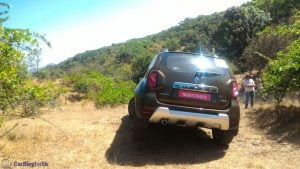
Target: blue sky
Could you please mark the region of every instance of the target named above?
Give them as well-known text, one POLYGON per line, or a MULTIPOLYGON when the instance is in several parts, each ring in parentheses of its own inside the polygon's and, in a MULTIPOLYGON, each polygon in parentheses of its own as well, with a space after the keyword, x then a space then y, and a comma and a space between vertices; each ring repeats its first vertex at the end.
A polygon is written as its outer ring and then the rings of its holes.
POLYGON ((125 3, 119 0, 72 0, 74 1, 68 0, 0 0, 11 5, 12 6, 9 15, 10 19, 4 24, 12 27, 25 28, 29 28, 35 31, 43 31, 47 30, 52 29, 58 26, 62 26, 70 24, 79 23, 83 21, 92 17, 97 16, 107 17, 110 13, 115 12, 119 10, 123 7, 128 8, 135 0, 129 0, 125 3))
POLYGON ((6 27, 21 28, 28 28, 33 31, 46 35, 46 38, 53 44, 51 49, 45 47, 42 56, 41 66, 44 66, 50 63, 58 63, 80 52, 95 49, 115 43, 123 42, 129 39, 143 37, 147 35, 156 33, 176 25, 187 17, 192 18, 202 14, 208 14, 225 10, 230 7, 240 5, 249 0, 0 0, 1 2, 5 2, 11 5, 9 16, 9 20, 4 24, 6 27))

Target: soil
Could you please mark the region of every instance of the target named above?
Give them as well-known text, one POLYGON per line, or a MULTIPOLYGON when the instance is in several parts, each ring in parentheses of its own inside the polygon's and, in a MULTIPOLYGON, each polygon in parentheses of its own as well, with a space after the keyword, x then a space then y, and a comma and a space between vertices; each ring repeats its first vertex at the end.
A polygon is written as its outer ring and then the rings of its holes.
MULTIPOLYGON (((37 118, 16 119, 5 122, 5 125, 0 129, 0 133, 3 133, 18 122, 18 126, 11 132, 4 137, 0 139, 0 159, 8 159, 13 167, 16 162, 21 162, 25 161, 34 162, 47 162, 49 168, 53 169, 68 168, 130 168, 134 167, 151 168, 263 168, 300 168, 300 143, 296 141, 292 142, 287 139, 280 139, 281 137, 272 137, 269 132, 265 129, 260 128, 256 123, 257 118, 252 117, 262 108, 258 106, 251 109, 245 109, 241 108, 241 117, 239 133, 228 147, 216 145, 211 138, 211 130, 205 129, 201 130, 197 129, 180 127, 165 127, 167 126, 149 128, 143 123, 138 123, 127 116, 127 106, 123 105, 111 108, 111 107, 97 109, 92 103, 82 101, 73 103, 69 102, 56 109, 46 110, 44 114, 37 118)), ((268 119, 268 115, 260 118, 268 119)))

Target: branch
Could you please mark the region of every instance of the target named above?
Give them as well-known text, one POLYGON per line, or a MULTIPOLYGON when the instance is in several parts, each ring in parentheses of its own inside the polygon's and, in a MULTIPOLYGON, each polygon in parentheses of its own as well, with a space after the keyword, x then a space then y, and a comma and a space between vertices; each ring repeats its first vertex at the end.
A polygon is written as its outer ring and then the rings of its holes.
POLYGON ((18 126, 18 124, 17 122, 14 126, 1 135, 0 134, 0 139, 6 135, 18 126))
POLYGON ((64 131, 60 128, 48 120, 44 118, 40 117, 36 117, 36 118, 41 120, 53 126, 60 131, 64 133, 64 131))
POLYGON ((269 57, 265 55, 258 52, 253 52, 253 54, 256 54, 261 57, 267 60, 267 61, 271 61, 273 60, 269 57))

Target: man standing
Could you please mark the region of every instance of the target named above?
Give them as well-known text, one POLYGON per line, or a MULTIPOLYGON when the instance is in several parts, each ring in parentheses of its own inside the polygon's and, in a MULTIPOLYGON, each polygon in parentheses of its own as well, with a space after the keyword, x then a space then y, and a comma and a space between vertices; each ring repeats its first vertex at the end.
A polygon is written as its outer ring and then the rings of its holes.
POLYGON ((245 103, 245 108, 249 107, 248 106, 249 98, 250 96, 251 107, 253 107, 254 102, 253 98, 254 100, 254 90, 255 84, 253 79, 251 79, 249 74, 248 73, 243 81, 243 84, 245 91, 246 98, 245 103))

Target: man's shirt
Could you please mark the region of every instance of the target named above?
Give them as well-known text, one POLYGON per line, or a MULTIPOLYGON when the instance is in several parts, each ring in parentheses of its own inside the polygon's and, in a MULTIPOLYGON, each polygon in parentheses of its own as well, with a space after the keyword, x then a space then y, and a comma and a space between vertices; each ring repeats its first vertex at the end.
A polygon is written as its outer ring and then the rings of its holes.
POLYGON ((255 89, 254 88, 255 84, 253 79, 246 79, 243 81, 243 85, 244 87, 246 92, 254 91, 255 89), (248 87, 248 85, 253 85, 253 87, 248 87))

